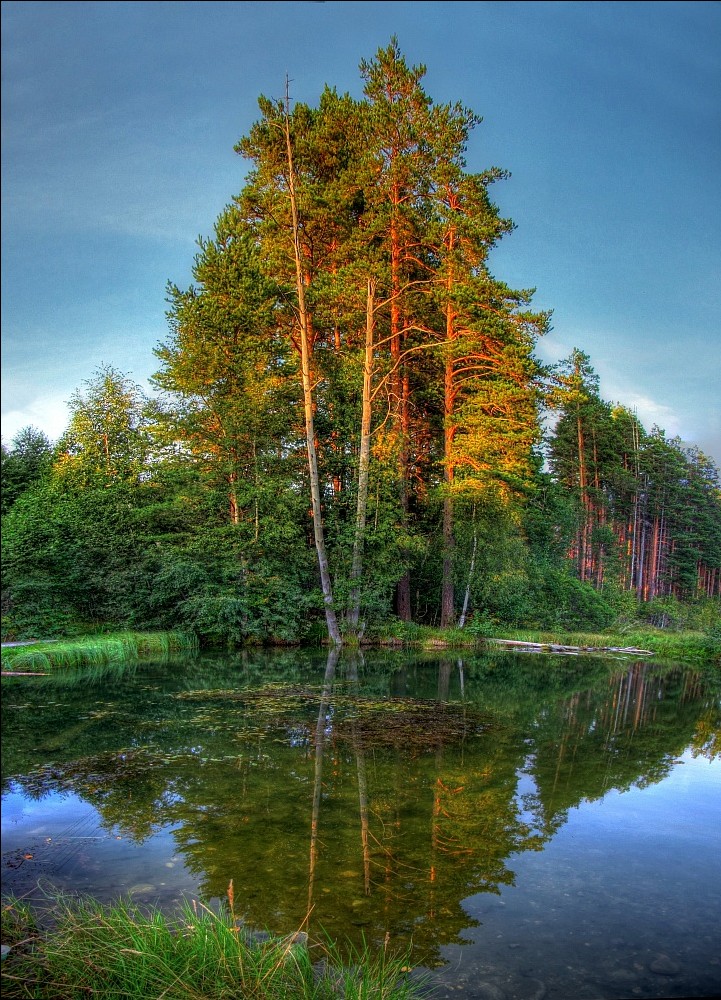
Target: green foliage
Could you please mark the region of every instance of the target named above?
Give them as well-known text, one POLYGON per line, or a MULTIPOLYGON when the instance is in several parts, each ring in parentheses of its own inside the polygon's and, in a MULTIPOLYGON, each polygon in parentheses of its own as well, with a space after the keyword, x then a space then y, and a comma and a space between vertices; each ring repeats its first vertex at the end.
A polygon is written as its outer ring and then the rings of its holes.
POLYGON ((33 633, 51 637, 63 623, 132 625, 132 609, 149 584, 142 559, 138 559, 138 538, 134 526, 134 488, 125 484, 76 490, 61 479, 27 493, 17 502, 5 521, 3 535, 3 579, 8 601, 6 628, 20 638, 33 633))
POLYGON ((304 636, 306 619, 303 612, 313 605, 301 589, 294 589, 291 581, 273 580, 256 573, 251 579, 246 579, 243 588, 215 588, 189 597, 178 610, 179 616, 204 642, 217 645, 253 642, 261 644, 270 641, 298 642, 304 636))
POLYGON ((5 520, 3 538, 4 635, 16 639, 65 636, 103 625, 119 628, 183 629, 195 633, 201 641, 217 643, 274 640, 288 641, 302 639, 316 601, 311 558, 294 516, 271 516, 287 508, 295 495, 282 492, 274 499, 268 490, 259 511, 257 542, 254 522, 235 525, 218 523, 217 496, 182 478, 75 490, 63 478, 23 495, 5 520))
POLYGON ((514 570, 508 569, 494 575, 485 582, 482 606, 485 612, 498 620, 510 625, 518 625, 525 624, 534 617, 533 597, 530 577, 522 570, 514 570))
POLYGON ((487 611, 482 611, 473 614, 466 627, 469 634, 477 638, 490 638, 498 635, 498 621, 491 616, 487 611))
POLYGON ((111 366, 103 366, 98 369, 93 378, 85 382, 83 389, 76 390, 69 402, 70 423, 59 443, 54 472, 78 488, 127 482, 137 482, 145 470, 150 448, 146 414, 147 401, 139 386, 111 366))
POLYGON ((579 628, 584 627, 603 628, 611 624, 615 618, 615 613, 602 594, 590 584, 581 582, 566 571, 552 568, 544 568, 534 577, 532 603, 535 622, 541 626, 554 627, 579 628))
POLYGON ((9 449, 3 443, 1 447, 2 515, 7 514, 15 502, 22 494, 41 480, 49 473, 52 462, 53 452, 49 439, 44 433, 31 426, 27 426, 18 432, 9 449))
POLYGON ((522 528, 534 561, 565 568, 570 547, 577 528, 580 511, 578 500, 565 486, 539 467, 521 512, 522 528))
POLYGON ((684 629, 689 627, 691 616, 691 609, 684 605, 675 596, 658 597, 646 602, 641 603, 638 608, 638 620, 643 623, 647 623, 659 628, 670 628, 674 630, 684 629))
POLYGON ((717 661, 721 662, 721 619, 719 619, 705 631, 705 637, 706 645, 711 656, 717 661))
POLYGON ((635 415, 621 406, 613 406, 598 397, 598 380, 585 353, 576 350, 555 375, 556 383, 548 401, 561 411, 549 441, 549 462, 555 476, 576 502, 575 536, 569 547, 579 577, 601 588, 609 581, 635 593, 638 601, 650 601, 658 597, 673 597, 693 601, 699 593, 718 595, 721 584, 721 495, 718 472, 711 460, 696 449, 684 447, 679 439, 668 440, 658 427, 647 434, 635 415))

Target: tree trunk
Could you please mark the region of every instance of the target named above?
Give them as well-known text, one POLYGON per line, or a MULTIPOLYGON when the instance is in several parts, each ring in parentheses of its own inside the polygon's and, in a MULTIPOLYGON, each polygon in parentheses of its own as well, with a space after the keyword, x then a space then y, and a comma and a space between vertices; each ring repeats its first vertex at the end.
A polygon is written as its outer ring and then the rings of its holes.
POLYGON ((364 364, 360 444, 359 457, 357 510, 351 571, 351 589, 348 616, 348 625, 353 632, 357 632, 360 614, 361 584, 366 526, 370 455, 370 441, 372 418, 372 388, 374 333, 375 322, 374 308, 375 284, 372 279, 368 281, 366 319, 366 331, 364 364))
MULTIPOLYGON (((446 360, 444 379, 444 481, 445 487, 443 505, 443 558, 440 627, 444 628, 452 625, 455 617, 454 569, 454 518, 452 490, 454 472, 452 452, 453 438, 453 414, 455 398, 453 354, 451 351, 446 360)), ((449 343, 453 340, 455 317, 450 298, 446 306, 446 339, 449 343)), ((449 297, 452 288, 452 277, 449 272, 447 287, 449 297)), ((453 248, 454 236, 452 230, 449 236, 449 251, 453 248)))
MULTIPOLYGON (((446 628, 453 625, 455 616, 455 601, 453 571, 454 540, 453 519, 453 501, 449 491, 444 497, 443 506, 443 561, 440 628, 446 628)), ((450 477, 446 472, 446 485, 450 487, 450 477)))
POLYGON ((459 628, 463 628, 465 625, 470 595, 471 586, 474 573, 476 553, 477 549, 477 530, 475 522, 475 504, 473 510, 474 525, 473 536, 473 544, 471 557, 462 610, 459 620, 459 628))
POLYGON ((578 473, 583 513, 583 521, 579 531, 578 554, 578 571, 580 580, 585 580, 587 573, 587 558, 589 515, 585 451, 585 441, 580 413, 577 418, 578 473))
POLYGON ((645 598, 645 584, 646 568, 645 564, 646 548, 646 535, 647 531, 646 518, 646 507, 647 495, 645 487, 641 498, 642 502, 639 524, 639 551, 637 565, 637 580, 636 587, 637 599, 642 602, 645 598))
MULTIPOLYGON (((401 282, 401 244, 398 226, 398 214, 401 197, 398 185, 394 183, 391 194, 392 215, 390 231, 391 243, 391 338, 390 343, 392 364, 396 371, 391 386, 391 392, 396 402, 396 424, 400 441, 398 472, 399 497, 403 521, 407 521, 408 509, 408 458, 407 429, 407 384, 400 361, 402 350, 402 321, 400 300, 401 282)), ((402 621, 411 621, 411 588, 409 571, 406 569, 396 585, 396 613, 402 621)))
POLYGON ((288 179, 292 218, 293 240, 300 330, 301 366, 306 438, 311 496, 314 539, 320 573, 328 635, 334 644, 341 645, 342 641, 334 606, 331 580, 326 551, 322 518, 320 488, 315 444, 313 391, 310 370, 311 334, 309 327, 309 314, 306 306, 293 161, 288 108, 288 98, 286 96, 285 134, 288 168, 288 179))

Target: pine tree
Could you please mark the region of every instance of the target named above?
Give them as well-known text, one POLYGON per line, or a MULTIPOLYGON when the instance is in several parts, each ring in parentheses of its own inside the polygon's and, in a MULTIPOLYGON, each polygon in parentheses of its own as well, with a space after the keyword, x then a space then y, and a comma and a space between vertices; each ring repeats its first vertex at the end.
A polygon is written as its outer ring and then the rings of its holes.
POLYGON ((274 310, 277 300, 275 289, 263 275, 255 238, 233 205, 227 207, 216 222, 214 239, 201 240, 193 271, 196 284, 184 291, 172 285, 168 286, 170 338, 155 349, 162 366, 152 380, 165 394, 166 403, 157 412, 157 430, 167 449, 194 465, 209 485, 222 485, 226 497, 228 516, 235 525, 251 517, 258 535, 259 504, 268 482, 280 475, 280 466, 291 466, 300 446, 301 429, 292 420, 298 394, 293 388, 297 365, 289 347, 275 325, 274 310))
POLYGON ((53 449, 50 441, 45 433, 32 426, 26 426, 15 435, 9 449, 2 443, 2 515, 6 514, 21 495, 45 477, 49 471, 52 463, 53 449))

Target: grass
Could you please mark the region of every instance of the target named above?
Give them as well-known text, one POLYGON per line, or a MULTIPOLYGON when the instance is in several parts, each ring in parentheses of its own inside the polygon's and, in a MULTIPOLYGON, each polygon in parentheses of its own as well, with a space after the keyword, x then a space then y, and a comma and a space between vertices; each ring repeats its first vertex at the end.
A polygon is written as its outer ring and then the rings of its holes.
POLYGON ((198 642, 194 637, 182 632, 123 632, 113 634, 90 636, 67 641, 39 642, 31 645, 2 648, 2 669, 20 672, 48 672, 59 668, 100 666, 144 659, 164 659, 173 653, 196 651, 198 642))
POLYGON ((636 648, 650 651, 660 658, 712 662, 721 662, 721 641, 702 631, 666 629, 643 625, 612 628, 602 632, 569 631, 513 628, 489 624, 487 629, 480 629, 472 623, 467 629, 453 628, 443 629, 409 623, 394 623, 394 627, 378 639, 378 644, 429 650, 447 648, 479 647, 488 639, 496 638, 536 643, 603 649, 636 648))
POLYGON ((479 645, 479 636, 467 629, 462 629, 455 627, 443 629, 436 627, 407 622, 395 621, 390 627, 382 628, 377 635, 368 636, 368 644, 384 646, 411 647, 429 649, 448 647, 469 647, 479 645))
POLYGON ((40 929, 39 916, 21 901, 10 899, 2 904, 2 938, 11 947, 2 964, 2 993, 4 999, 69 1000, 83 996, 111 997, 115 1000, 229 1000, 233 998, 276 1000, 409 1000, 420 995, 422 983, 410 981, 404 958, 353 950, 344 964, 332 942, 309 947, 306 934, 300 932, 286 937, 261 937, 250 934, 239 924, 232 909, 232 881, 229 890, 230 909, 218 914, 195 902, 186 904, 174 919, 154 910, 144 912, 124 901, 106 907, 92 900, 55 899, 49 912, 44 914, 47 930, 40 929))

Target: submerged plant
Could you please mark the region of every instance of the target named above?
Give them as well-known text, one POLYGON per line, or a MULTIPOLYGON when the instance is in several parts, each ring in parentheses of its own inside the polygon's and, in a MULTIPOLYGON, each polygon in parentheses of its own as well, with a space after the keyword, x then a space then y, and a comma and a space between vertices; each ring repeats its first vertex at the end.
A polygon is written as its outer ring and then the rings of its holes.
MULTIPOLYGON (((336 738, 366 748, 403 747, 410 751, 435 751, 445 744, 457 743, 485 732, 491 727, 488 716, 461 703, 441 703, 424 699, 393 697, 373 698, 335 690, 332 695, 333 713, 332 727, 336 738)), ((305 704, 315 709, 320 693, 311 687, 276 684, 253 690, 207 690, 184 692, 173 695, 179 701, 224 702, 240 702, 252 709, 253 718, 262 725, 294 725, 293 713, 305 704)), ((259 730, 257 726, 246 735, 257 736, 259 730)), ((307 738, 312 739, 310 726, 307 738)))

